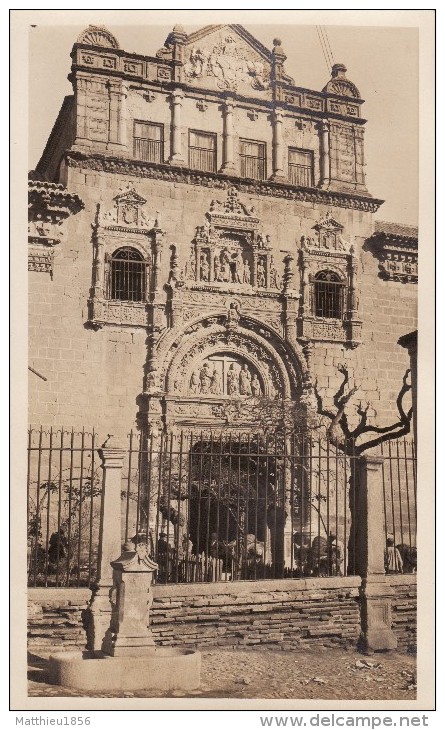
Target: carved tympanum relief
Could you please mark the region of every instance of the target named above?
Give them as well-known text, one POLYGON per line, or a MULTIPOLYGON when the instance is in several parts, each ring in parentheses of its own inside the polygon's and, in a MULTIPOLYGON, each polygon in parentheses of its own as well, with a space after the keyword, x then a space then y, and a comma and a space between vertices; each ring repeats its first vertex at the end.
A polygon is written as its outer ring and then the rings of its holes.
POLYGON ((259 375, 251 365, 243 361, 241 357, 225 353, 218 353, 207 358, 191 375, 189 386, 189 393, 193 395, 219 395, 236 397, 241 396, 250 396, 259 397, 264 394, 259 375))
POLYGON ((186 53, 186 62, 184 66, 185 77, 189 81, 206 78, 215 79, 217 88, 224 90, 236 91, 241 84, 246 84, 256 91, 263 91, 269 87, 270 66, 244 42, 234 34, 225 30, 212 40, 196 43, 186 53))

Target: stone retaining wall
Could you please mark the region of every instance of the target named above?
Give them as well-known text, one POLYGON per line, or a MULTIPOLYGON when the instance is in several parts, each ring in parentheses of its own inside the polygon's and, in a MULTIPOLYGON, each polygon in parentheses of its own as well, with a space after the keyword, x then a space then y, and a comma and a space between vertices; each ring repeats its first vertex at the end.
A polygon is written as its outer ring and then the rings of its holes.
POLYGON ((398 642, 398 649, 402 651, 415 652, 417 647, 417 611, 416 607, 417 591, 417 576, 414 574, 407 575, 391 576, 391 585, 394 590, 394 595, 392 601, 392 627, 398 642))
POLYGON ((78 648, 85 649, 85 633, 83 629, 81 614, 87 605, 91 594, 90 589, 60 588, 30 588, 28 592, 28 647, 30 651, 40 654, 48 653, 56 648, 60 649, 64 646, 67 650, 78 648))
POLYGON ((360 580, 356 578, 335 578, 291 581, 266 581, 205 585, 155 587, 154 594, 152 627, 156 642, 162 645, 172 645, 227 646, 292 649, 306 644, 343 645, 356 643, 360 630, 358 595, 360 580))
MULTIPOLYGON (((291 649, 317 645, 332 646, 356 646, 360 635, 359 577, 343 577, 339 578, 247 582, 158 586, 153 587, 152 626, 156 644, 167 646, 226 647, 291 649)), ((82 627, 81 612, 87 605, 90 595, 89 589, 42 589, 29 589, 29 619, 28 642, 30 651, 47 654, 56 647, 85 648, 85 635, 82 627)), ((414 651, 416 643, 416 575, 391 576, 391 585, 394 590, 392 605, 393 628, 401 651, 414 651)))

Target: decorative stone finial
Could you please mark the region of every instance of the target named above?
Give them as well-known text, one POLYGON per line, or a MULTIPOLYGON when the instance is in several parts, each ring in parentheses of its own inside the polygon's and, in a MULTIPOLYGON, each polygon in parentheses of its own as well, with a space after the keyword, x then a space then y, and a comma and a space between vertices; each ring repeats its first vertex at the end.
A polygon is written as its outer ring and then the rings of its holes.
POLYGON ((284 60, 286 57, 284 50, 281 44, 281 39, 277 38, 274 38, 273 43, 274 48, 273 46, 272 54, 276 57, 278 56, 284 60))
POLYGON ((346 73, 347 69, 345 65, 340 63, 337 63, 332 66, 331 74, 331 78, 323 89, 323 92, 347 97, 360 98, 360 93, 356 86, 346 78, 346 73))
POLYGON ((90 25, 77 37, 77 43, 86 45, 109 48, 119 49, 119 44, 116 38, 103 26, 90 25))
POLYGON ((346 66, 343 64, 337 63, 332 66, 332 70, 331 72, 332 78, 345 78, 345 74, 347 70, 346 66))

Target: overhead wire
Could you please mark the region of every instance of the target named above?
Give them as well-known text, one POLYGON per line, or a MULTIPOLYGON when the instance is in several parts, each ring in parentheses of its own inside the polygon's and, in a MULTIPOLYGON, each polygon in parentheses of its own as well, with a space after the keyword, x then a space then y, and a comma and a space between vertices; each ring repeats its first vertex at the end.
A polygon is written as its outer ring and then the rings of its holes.
POLYGON ((326 47, 324 39, 321 32, 321 26, 316 26, 316 28, 318 36, 322 50, 325 61, 328 71, 330 71, 331 67, 329 61, 329 57, 327 47, 326 47))
POLYGON ((331 47, 327 31, 326 26, 321 26, 321 30, 323 35, 324 35, 325 41, 327 48, 328 52, 328 56, 330 59, 331 66, 334 65, 334 58, 331 47))

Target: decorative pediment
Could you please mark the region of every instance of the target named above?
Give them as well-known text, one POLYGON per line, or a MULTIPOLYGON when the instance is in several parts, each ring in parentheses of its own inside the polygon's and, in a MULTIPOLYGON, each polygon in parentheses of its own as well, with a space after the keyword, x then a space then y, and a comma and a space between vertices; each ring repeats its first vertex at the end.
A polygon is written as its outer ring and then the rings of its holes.
POLYGON ((197 227, 190 258, 186 267, 185 276, 186 280, 199 282, 205 285, 216 285, 220 288, 242 287, 277 290, 280 286, 280 278, 274 264, 270 236, 260 232, 260 219, 254 216, 254 208, 249 208, 239 200, 236 188, 230 188, 225 202, 213 200, 203 226, 197 227))
POLYGON ((207 221, 204 227, 208 227, 225 229, 230 228, 235 230, 254 231, 258 229, 259 225, 259 219, 254 215, 255 211, 253 207, 249 208, 239 200, 237 188, 230 188, 227 193, 227 199, 223 202, 216 200, 211 201, 210 209, 206 216, 207 221))
POLYGON ((302 250, 307 250, 322 249, 334 251, 346 251, 351 248, 351 244, 344 240, 341 235, 344 227, 332 217, 332 214, 329 210, 311 229, 316 232, 314 236, 302 236, 301 241, 302 250))
POLYGON ((248 90, 259 92, 269 90, 271 73, 271 53, 239 25, 223 25, 221 26, 208 26, 188 36, 187 43, 184 50, 184 72, 186 81, 195 85, 201 85, 216 89, 229 91, 248 90))
POLYGON ((113 202, 114 204, 112 210, 104 211, 102 205, 100 208, 98 221, 100 226, 111 229, 115 228, 132 230, 147 231, 158 227, 158 222, 157 218, 149 217, 143 209, 143 207, 147 202, 144 198, 137 193, 135 189, 129 186, 128 188, 114 197, 113 202))

